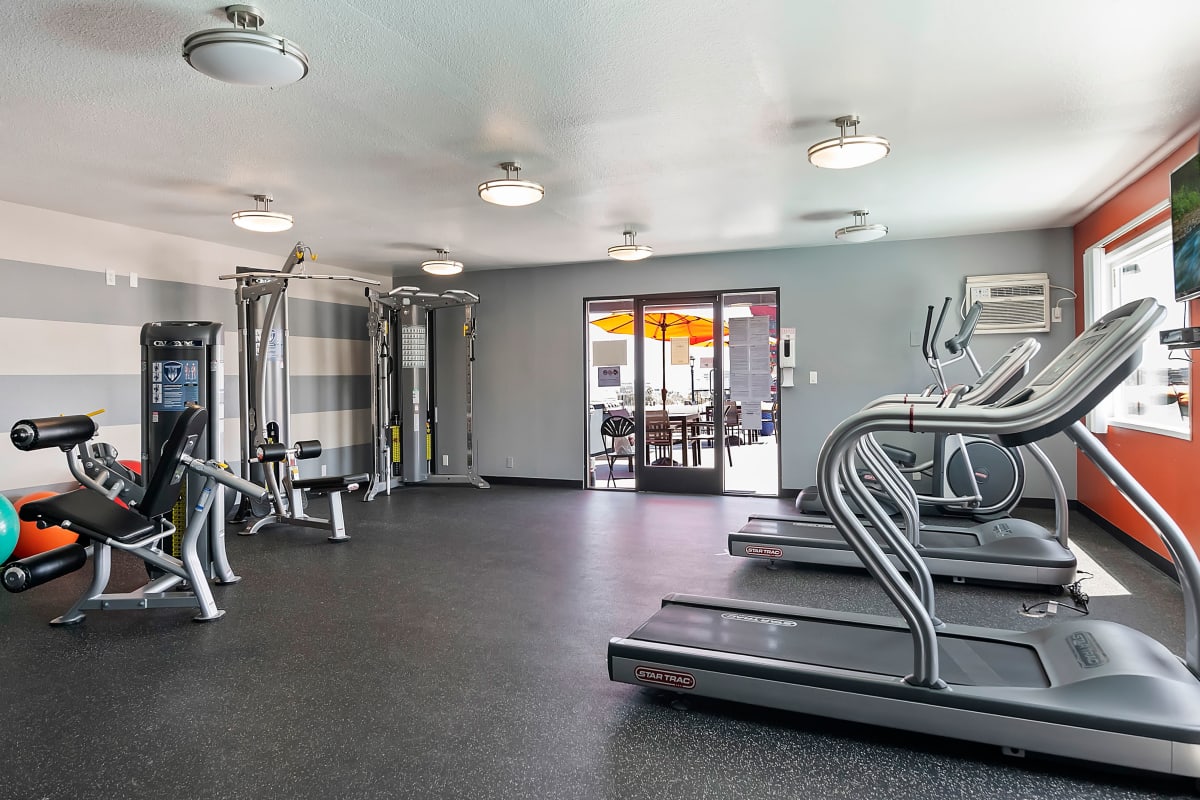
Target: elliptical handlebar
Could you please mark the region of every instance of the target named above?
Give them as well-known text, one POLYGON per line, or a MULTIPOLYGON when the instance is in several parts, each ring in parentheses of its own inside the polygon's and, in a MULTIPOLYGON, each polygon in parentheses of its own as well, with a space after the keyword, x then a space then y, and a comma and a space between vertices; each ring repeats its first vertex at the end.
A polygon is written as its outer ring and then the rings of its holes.
POLYGON ((929 341, 929 345, 931 357, 935 359, 939 359, 937 348, 937 341, 939 340, 944 322, 953 298, 945 297, 944 301, 935 326, 929 341))
POLYGON ((932 359, 933 355, 930 350, 931 332, 932 321, 934 306, 930 305, 927 308, 922 343, 922 355, 928 361, 932 359))
POLYGON ((977 300, 969 309, 957 333, 945 341, 944 346, 951 355, 957 355, 968 347, 982 312, 982 304, 977 300))

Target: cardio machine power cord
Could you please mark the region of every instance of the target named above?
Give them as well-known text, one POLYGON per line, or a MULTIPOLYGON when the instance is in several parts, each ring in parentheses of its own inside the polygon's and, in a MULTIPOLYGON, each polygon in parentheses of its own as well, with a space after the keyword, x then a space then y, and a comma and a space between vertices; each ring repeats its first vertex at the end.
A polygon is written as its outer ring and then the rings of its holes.
POLYGON ((1025 616, 1040 617, 1056 614, 1059 609, 1064 609, 1076 612, 1082 616, 1090 615, 1088 604, 1090 599, 1088 594, 1082 589, 1082 583, 1094 577, 1092 573, 1081 571, 1077 573, 1077 580, 1065 586, 1065 591, 1070 597, 1074 605, 1063 604, 1056 600, 1046 600, 1031 604, 1022 604, 1021 614, 1025 616))

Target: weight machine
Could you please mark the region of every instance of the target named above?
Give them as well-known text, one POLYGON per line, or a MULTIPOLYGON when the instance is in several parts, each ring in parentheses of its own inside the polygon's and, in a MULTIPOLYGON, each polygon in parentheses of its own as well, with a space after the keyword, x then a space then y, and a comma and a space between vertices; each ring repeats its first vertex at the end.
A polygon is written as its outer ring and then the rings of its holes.
POLYGON ((368 288, 364 291, 370 304, 368 322, 372 354, 372 385, 373 471, 365 502, 400 485, 420 483, 468 484, 489 489, 489 483, 477 474, 473 424, 473 371, 476 328, 474 310, 480 297, 466 290, 448 290, 441 293, 425 292, 416 287, 402 286, 385 293, 368 288), (432 338, 429 333, 433 314, 439 309, 461 306, 464 310, 465 366, 465 411, 466 433, 465 474, 439 473, 431 467, 433 426, 438 423, 437 406, 433 397, 430 362, 432 338))
POLYGON ((221 462, 196 455, 202 447, 209 411, 190 403, 172 417, 171 428, 143 484, 135 484, 130 473, 109 470, 93 456, 87 444, 99 430, 92 416, 79 415, 20 420, 13 426, 9 436, 17 450, 32 451, 57 447, 66 454, 70 471, 84 488, 25 504, 20 511, 21 519, 46 527, 56 525, 81 535, 80 541, 9 563, 0 574, 0 583, 10 592, 22 592, 76 571, 92 560, 94 576, 73 607, 50 624, 71 625, 84 620, 86 610, 143 610, 153 608, 197 608, 196 622, 219 619, 225 612, 217 607, 208 579, 215 577, 220 584, 239 580, 228 566, 223 539, 207 525, 211 510, 218 507, 219 484, 258 499, 267 491, 226 472, 221 462), (140 588, 121 592, 108 591, 113 549, 128 553, 144 561, 150 580, 140 588), (173 510, 184 493, 187 475, 201 483, 182 532, 172 520, 180 519, 173 510), (174 553, 165 549, 166 539, 182 534, 174 553), (122 497, 128 507, 115 504, 122 497))
MULTIPOLYGON (((348 281, 379 287, 380 281, 355 276, 310 274, 302 271, 306 259, 316 260, 316 255, 302 242, 297 242, 280 271, 239 268, 235 274, 221 275, 219 279, 236 281, 235 298, 238 310, 239 346, 240 473, 251 481, 264 483, 269 490, 269 505, 252 497, 243 497, 235 518, 266 517, 242 533, 248 535, 271 523, 300 524, 311 522, 330 529, 332 541, 345 541, 337 493, 367 481, 367 474, 336 476, 300 480, 295 463, 296 446, 290 447, 290 414, 287 287, 292 280, 348 281), (304 489, 330 493, 331 519, 327 521, 307 517, 304 512, 304 489), (286 459, 288 467, 280 479, 273 463, 286 459), (260 457, 266 447, 267 457, 260 457)), ((319 442, 306 442, 309 452, 320 453, 319 442)))

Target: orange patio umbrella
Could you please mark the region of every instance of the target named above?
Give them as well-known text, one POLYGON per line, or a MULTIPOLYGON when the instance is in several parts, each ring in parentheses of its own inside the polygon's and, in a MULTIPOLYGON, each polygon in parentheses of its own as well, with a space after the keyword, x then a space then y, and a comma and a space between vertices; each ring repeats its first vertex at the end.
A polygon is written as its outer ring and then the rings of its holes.
MULTIPOLYGON (((714 339, 714 322, 710 318, 674 312, 646 312, 644 316, 644 337, 662 341, 662 366, 664 378, 662 392, 662 404, 666 408, 666 342, 673 339, 686 337, 692 346, 714 339)), ((636 315, 631 312, 618 312, 592 321, 591 323, 610 333, 633 335, 635 331, 636 315)), ((726 326, 723 333, 729 332, 726 326)))

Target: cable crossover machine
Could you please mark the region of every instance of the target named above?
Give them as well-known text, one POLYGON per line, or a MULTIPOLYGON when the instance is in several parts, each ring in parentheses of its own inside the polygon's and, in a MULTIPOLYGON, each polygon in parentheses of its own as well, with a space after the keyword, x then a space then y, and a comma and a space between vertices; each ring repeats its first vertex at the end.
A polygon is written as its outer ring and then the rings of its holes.
MULTIPOLYGON (((400 286, 386 293, 368 288, 364 290, 369 302, 368 324, 372 351, 372 383, 373 471, 365 502, 400 485, 426 483, 467 484, 488 489, 490 484, 477 473, 473 423, 473 371, 476 328, 473 308, 479 303, 479 296, 466 290, 448 290, 440 293, 426 292, 411 286, 400 286), (461 306, 464 312, 463 335, 465 342, 465 473, 439 473, 433 458, 433 429, 439 422, 435 391, 432 325, 436 310, 461 306)), ((443 457, 443 466, 448 466, 448 457, 443 457)))
POLYGON ((300 479, 296 460, 320 456, 322 444, 315 440, 292 443, 290 425, 291 415, 287 288, 291 280, 347 281, 379 287, 380 281, 346 275, 309 274, 302 270, 305 260, 316 260, 316 255, 302 242, 297 242, 280 271, 237 268, 236 274, 220 275, 221 280, 236 280, 235 296, 238 312, 239 344, 239 389, 241 474, 253 482, 265 483, 269 491, 269 504, 244 494, 235 518, 263 517, 241 534, 253 534, 266 525, 276 523, 329 530, 331 541, 346 541, 340 498, 342 491, 352 491, 368 481, 366 473, 300 479), (329 495, 330 519, 311 518, 304 513, 305 490, 329 495), (275 462, 285 463, 281 480, 275 462))

